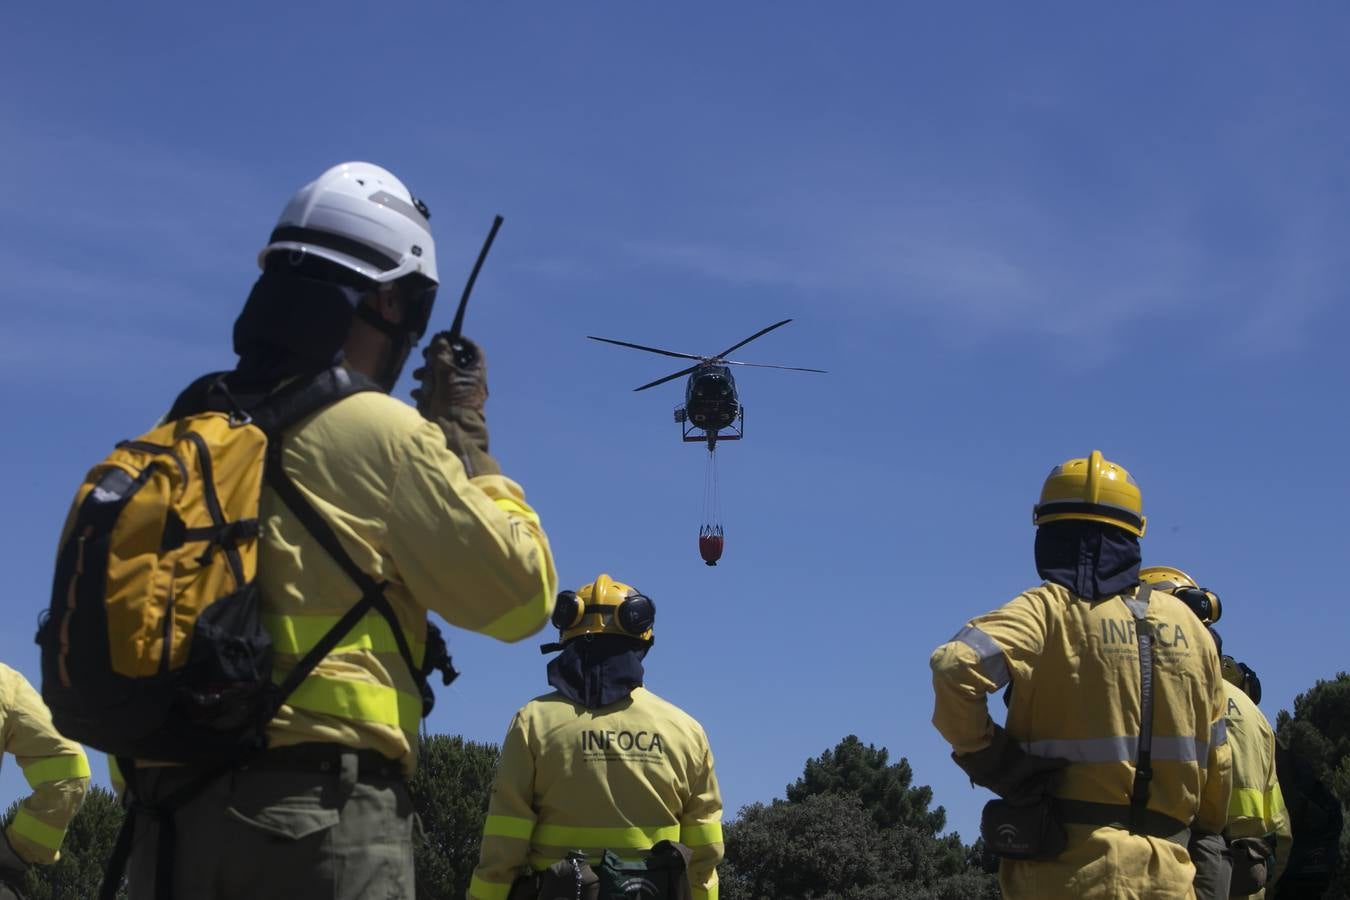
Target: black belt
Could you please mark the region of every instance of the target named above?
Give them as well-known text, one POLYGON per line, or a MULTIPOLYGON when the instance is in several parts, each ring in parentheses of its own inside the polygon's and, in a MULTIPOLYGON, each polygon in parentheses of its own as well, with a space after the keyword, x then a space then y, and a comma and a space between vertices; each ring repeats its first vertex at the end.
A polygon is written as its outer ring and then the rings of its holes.
POLYGON ((1190 833, 1189 826, 1169 816, 1146 809, 1141 812, 1135 829, 1130 829, 1131 806, 1123 804, 1111 804, 1065 799, 1055 799, 1056 815, 1062 823, 1117 828, 1135 833, 1168 840, 1185 847, 1189 845, 1190 833))
POLYGON ((335 772, 340 771, 342 758, 347 755, 355 755, 357 759, 357 769, 360 776, 394 778, 402 779, 405 774, 400 760, 392 759, 372 749, 359 749, 327 742, 310 742, 273 748, 251 759, 240 768, 244 770, 269 770, 335 772))

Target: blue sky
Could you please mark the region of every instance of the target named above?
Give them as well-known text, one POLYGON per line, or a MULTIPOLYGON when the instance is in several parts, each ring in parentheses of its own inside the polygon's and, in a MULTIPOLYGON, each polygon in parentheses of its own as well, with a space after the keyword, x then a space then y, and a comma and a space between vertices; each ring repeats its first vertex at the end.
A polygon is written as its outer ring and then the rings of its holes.
MULTIPOLYGON (((728 809, 780 795, 806 761, 851 732, 907 758, 968 840, 987 794, 970 788, 932 727, 928 654, 966 621, 1035 583, 1030 508, 1051 465, 1098 447, 1137 476, 1149 518, 1145 562, 1182 566, 1224 597, 1226 646, 1261 674, 1270 718, 1316 679, 1345 668, 1346 463, 1348 160, 1346 13, 1339 4, 1151 6, 744 3, 290 5, 18 5, 0 37, 1 410, 9 425, 0 465, 10 474, 0 544, 8 592, 0 658, 37 678, 33 623, 46 600, 59 525, 81 474, 117 440, 143 432, 189 378, 231 364, 229 330, 256 273, 254 258, 289 194, 334 162, 363 158, 391 167, 431 206, 445 288, 438 318, 444 323, 494 212, 507 217, 467 321, 490 358, 492 448, 543 515, 564 583, 577 587, 602 570, 638 585, 660 605, 648 685, 701 718, 711 737, 728 809), (712 352, 789 315, 797 321, 741 352, 752 361, 827 368, 827 377, 749 370, 740 377, 748 439, 719 451, 728 552, 715 570, 696 558, 705 451, 681 444, 670 415, 680 383, 636 395, 629 389, 675 369, 656 357, 584 341, 592 333, 693 352, 712 352)), ((546 686, 536 640, 510 647, 457 631, 450 642, 464 676, 439 702, 429 728, 498 741, 514 709, 546 686)), ((12 764, 0 776, 5 799, 23 785, 12 764)))

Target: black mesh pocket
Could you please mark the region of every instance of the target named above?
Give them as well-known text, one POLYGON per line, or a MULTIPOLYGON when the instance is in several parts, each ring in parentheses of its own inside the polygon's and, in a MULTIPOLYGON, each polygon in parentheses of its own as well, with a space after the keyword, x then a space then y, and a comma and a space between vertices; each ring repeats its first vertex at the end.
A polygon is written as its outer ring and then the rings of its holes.
POLYGON ((266 725, 256 721, 271 684, 273 649, 271 637, 262 626, 260 611, 261 597, 258 585, 254 582, 210 605, 196 620, 188 663, 182 674, 178 698, 178 711, 194 724, 219 731, 234 731, 254 725, 266 725))

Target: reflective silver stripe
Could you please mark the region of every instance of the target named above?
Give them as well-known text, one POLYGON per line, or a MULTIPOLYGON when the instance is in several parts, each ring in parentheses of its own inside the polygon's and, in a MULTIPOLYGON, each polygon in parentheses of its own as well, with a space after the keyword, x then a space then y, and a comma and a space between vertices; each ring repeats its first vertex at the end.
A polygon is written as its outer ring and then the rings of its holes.
MULTIPOLYGON (((1126 735, 1099 738, 1039 740, 1024 743, 1023 747, 1029 754, 1045 757, 1058 757, 1086 763, 1135 762, 1138 735, 1126 735)), ((1153 760, 1196 762, 1208 756, 1208 745, 1188 736, 1158 736, 1154 735, 1151 752, 1153 760)))
POLYGON ((1165 760, 1185 762, 1197 762, 1208 757, 1208 744, 1190 736, 1154 736, 1153 740, 1152 755, 1153 760, 1165 760))
POLYGON ((1212 726, 1210 744, 1212 746, 1218 746, 1226 743, 1227 720, 1226 717, 1222 717, 1212 726))
POLYGON ((1132 614, 1137 619, 1145 619, 1147 616, 1148 602, 1151 591, 1145 591, 1146 585, 1141 585, 1135 596, 1128 597, 1122 596, 1122 598, 1132 614))
POLYGON ((1112 762, 1133 762, 1138 736, 1114 736, 1098 738, 1038 740, 1024 743, 1023 747, 1029 753, 1036 756, 1065 758, 1077 762, 1099 763, 1112 762))
POLYGON ((382 190, 371 194, 368 198, 372 202, 382 205, 404 216, 429 231, 429 223, 422 213, 413 206, 400 198, 382 190))
POLYGON ((993 682, 996 688, 1004 687, 1011 679, 1003 652, 996 642, 987 634, 975 626, 967 626, 957 633, 951 640, 965 644, 976 652, 980 659, 980 668, 983 674, 993 682))

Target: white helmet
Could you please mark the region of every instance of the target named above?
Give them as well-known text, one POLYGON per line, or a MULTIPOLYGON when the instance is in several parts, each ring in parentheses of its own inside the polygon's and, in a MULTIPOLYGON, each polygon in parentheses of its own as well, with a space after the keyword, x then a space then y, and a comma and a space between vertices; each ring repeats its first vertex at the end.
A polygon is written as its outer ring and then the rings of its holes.
POLYGON ((281 251, 313 254, 382 284, 416 272, 437 284, 434 242, 429 229, 427 208, 387 169, 365 162, 348 162, 332 167, 297 192, 288 203, 258 260, 261 269, 269 253, 281 251))

